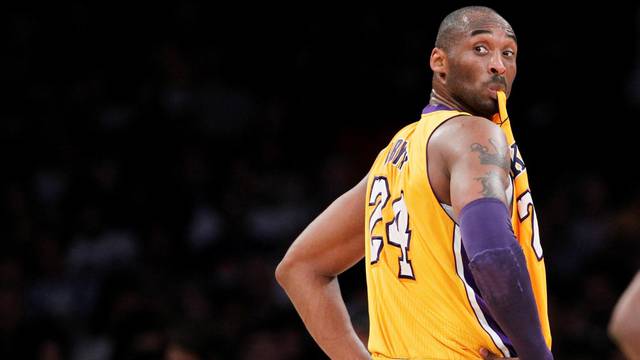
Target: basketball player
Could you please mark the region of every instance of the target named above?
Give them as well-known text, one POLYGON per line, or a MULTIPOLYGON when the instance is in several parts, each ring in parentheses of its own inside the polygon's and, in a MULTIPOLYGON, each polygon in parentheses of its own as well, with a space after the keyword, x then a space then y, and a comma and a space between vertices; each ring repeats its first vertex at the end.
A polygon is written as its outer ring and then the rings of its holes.
POLYGON ((633 360, 640 360, 640 326, 640 272, 638 272, 633 280, 621 297, 615 307, 609 327, 609 334, 618 344, 621 349, 628 359, 633 360))
POLYGON ((420 120, 401 129, 379 154, 367 176, 357 185, 339 198, 306 228, 292 245, 276 270, 276 277, 291 299, 310 333, 325 352, 333 359, 490 359, 498 358, 553 359, 546 303, 546 279, 536 217, 524 162, 514 140, 506 110, 506 101, 516 74, 517 41, 511 26, 493 10, 483 7, 466 7, 449 14, 441 23, 430 61, 433 77, 430 101, 420 120), (365 256, 370 326, 368 350, 356 336, 340 293, 337 276, 365 256))

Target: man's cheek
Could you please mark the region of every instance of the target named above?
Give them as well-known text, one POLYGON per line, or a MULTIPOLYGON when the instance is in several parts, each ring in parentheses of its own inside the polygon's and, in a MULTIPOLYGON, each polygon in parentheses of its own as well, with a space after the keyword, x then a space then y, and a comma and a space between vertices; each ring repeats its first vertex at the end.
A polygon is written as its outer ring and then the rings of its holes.
POLYGON ((470 86, 476 85, 475 83, 477 78, 476 73, 477 72, 474 67, 470 64, 466 66, 461 66, 457 69, 458 73, 459 81, 463 82, 467 87, 470 86))

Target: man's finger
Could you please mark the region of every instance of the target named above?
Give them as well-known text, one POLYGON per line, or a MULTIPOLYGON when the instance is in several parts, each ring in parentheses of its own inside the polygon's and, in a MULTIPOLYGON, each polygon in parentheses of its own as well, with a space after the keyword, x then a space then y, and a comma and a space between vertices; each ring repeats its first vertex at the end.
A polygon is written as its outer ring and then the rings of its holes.
POLYGON ((485 348, 481 348, 480 350, 480 354, 484 360, 488 360, 495 359, 497 358, 492 354, 491 354, 489 350, 485 348))

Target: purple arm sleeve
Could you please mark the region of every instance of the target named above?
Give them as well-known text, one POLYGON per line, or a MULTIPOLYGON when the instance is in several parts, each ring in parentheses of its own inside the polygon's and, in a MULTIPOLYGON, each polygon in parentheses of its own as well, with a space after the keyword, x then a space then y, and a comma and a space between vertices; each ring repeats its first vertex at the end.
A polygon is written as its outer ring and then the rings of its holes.
POLYGON ((554 359, 547 346, 540 327, 539 318, 524 254, 514 235, 507 208, 500 200, 492 198, 482 198, 471 202, 462 209, 459 215, 459 221, 463 245, 470 261, 469 266, 478 287, 492 314, 512 342, 521 360, 536 359, 554 359))

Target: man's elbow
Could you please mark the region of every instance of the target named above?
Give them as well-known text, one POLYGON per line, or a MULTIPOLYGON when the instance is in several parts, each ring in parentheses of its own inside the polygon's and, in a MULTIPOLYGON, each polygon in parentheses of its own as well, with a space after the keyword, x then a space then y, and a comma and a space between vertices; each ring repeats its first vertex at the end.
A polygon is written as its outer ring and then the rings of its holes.
POLYGON ((619 320, 616 318, 612 318, 608 325, 607 332, 610 338, 616 341, 618 341, 621 332, 619 320))
POLYGON ((294 270, 295 265, 295 261, 289 256, 285 256, 279 263, 276 268, 275 273, 275 278, 282 288, 286 288, 286 286, 294 270))
POLYGON ((305 286, 309 285, 309 283, 321 278, 330 280, 332 277, 322 275, 306 259, 296 256, 295 253, 287 253, 277 266, 275 272, 275 277, 280 286, 285 290, 296 287, 305 286))
POLYGON ((640 324, 635 317, 629 314, 625 314, 624 311, 616 311, 608 326, 608 333, 610 337, 618 343, 622 342, 635 341, 640 338, 640 324))

